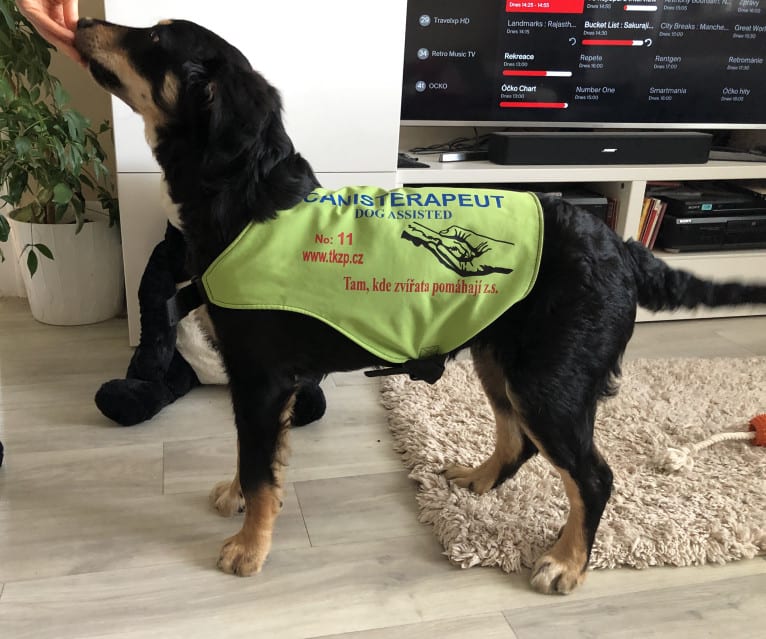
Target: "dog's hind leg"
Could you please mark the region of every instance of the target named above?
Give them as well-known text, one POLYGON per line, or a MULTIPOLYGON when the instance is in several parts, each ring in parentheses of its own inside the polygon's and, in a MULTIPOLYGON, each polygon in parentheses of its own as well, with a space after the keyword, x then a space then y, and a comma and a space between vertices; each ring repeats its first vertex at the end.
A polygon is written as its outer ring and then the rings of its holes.
POLYGON ((531 584, 537 590, 546 593, 567 594, 583 582, 601 516, 611 493, 612 481, 612 472, 595 447, 591 437, 595 410, 595 405, 578 418, 584 423, 555 424, 547 423, 540 429, 533 416, 527 424, 528 435, 535 443, 539 450, 554 466, 559 473, 563 483, 570 507, 568 517, 555 545, 537 560, 531 575, 531 584))
POLYGON ((526 435, 521 424, 521 415, 513 406, 506 393, 506 382, 502 370, 486 350, 474 349, 473 354, 475 369, 487 396, 495 417, 496 437, 495 449, 490 457, 475 469, 454 464, 446 469, 445 476, 459 486, 482 494, 499 485, 513 476, 524 463, 537 452, 537 448, 526 435))
POLYGON ((282 506, 283 474, 287 453, 287 432, 291 422, 295 396, 293 380, 275 379, 264 374, 255 376, 251 371, 248 375, 232 375, 231 391, 237 427, 239 452, 238 476, 245 507, 245 517, 241 530, 223 544, 217 564, 224 572, 247 576, 260 571, 270 550, 274 523, 282 506))

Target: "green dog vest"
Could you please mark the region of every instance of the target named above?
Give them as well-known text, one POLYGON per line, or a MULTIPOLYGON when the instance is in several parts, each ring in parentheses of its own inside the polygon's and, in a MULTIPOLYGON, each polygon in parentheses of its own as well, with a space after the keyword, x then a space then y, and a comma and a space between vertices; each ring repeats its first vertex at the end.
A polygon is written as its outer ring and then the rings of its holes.
POLYGON ((541 204, 532 193, 495 190, 427 187, 386 190, 373 187, 313 190, 298 206, 278 213, 278 218, 262 223, 251 223, 203 274, 202 281, 210 303, 226 308, 283 310, 305 314, 325 322, 379 358, 396 363, 450 352, 470 339, 529 293, 537 277, 542 248, 543 222, 541 204))

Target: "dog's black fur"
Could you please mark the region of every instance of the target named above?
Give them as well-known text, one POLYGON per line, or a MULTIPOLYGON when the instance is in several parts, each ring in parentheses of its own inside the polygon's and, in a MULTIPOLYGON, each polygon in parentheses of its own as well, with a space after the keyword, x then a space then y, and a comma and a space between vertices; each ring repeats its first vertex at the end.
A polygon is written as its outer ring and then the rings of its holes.
MULTIPOLYGON (((498 447, 489 462, 476 470, 454 467, 447 474, 461 485, 484 491, 512 476, 527 458, 540 451, 560 471, 572 508, 558 543, 538 561, 532 575, 532 585, 545 592, 567 592, 581 582, 596 531, 612 485, 612 472, 595 447, 591 435, 598 401, 614 392, 621 356, 632 333, 637 304, 652 310, 766 302, 766 287, 711 283, 672 269, 634 241, 624 242, 599 220, 553 197, 543 197, 544 241, 539 276, 532 292, 464 346, 470 348, 497 419, 498 447)), ((175 21, 144 29, 132 29, 84 19, 79 25, 76 43, 97 81, 144 115, 154 152, 167 178, 172 199, 178 204, 190 252, 190 272, 200 275, 250 221, 261 222, 296 204, 318 184, 309 164, 295 151, 283 127, 279 94, 254 70, 239 51, 214 34, 192 23, 175 21)), ((244 528, 224 545, 219 564, 226 571, 247 575, 260 569, 268 549, 280 492, 281 440, 296 377, 387 365, 325 324, 307 316, 285 312, 229 310, 210 305, 209 312, 229 375, 240 450, 239 482, 247 507, 244 528)))

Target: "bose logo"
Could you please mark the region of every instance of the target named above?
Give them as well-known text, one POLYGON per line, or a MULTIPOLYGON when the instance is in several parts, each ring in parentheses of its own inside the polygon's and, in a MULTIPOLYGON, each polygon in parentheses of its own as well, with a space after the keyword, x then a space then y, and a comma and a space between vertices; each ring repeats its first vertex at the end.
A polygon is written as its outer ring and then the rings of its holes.
POLYGON ((615 148, 605 148, 600 152, 605 153, 613 153, 617 151, 619 149, 615 148))

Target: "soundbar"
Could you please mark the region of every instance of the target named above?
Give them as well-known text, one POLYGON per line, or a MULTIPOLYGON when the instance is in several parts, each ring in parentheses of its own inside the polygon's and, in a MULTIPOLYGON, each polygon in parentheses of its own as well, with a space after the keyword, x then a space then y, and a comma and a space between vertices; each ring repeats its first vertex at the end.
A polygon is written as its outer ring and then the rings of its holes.
POLYGON ((505 165, 579 165, 602 164, 702 164, 708 161, 713 135, 696 132, 497 132, 491 134, 488 143, 488 159, 493 163, 505 165))

